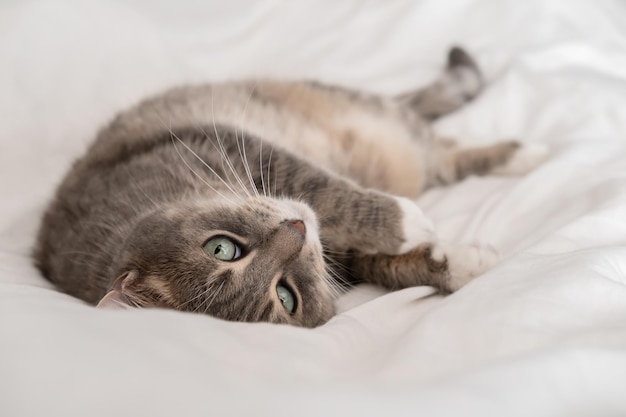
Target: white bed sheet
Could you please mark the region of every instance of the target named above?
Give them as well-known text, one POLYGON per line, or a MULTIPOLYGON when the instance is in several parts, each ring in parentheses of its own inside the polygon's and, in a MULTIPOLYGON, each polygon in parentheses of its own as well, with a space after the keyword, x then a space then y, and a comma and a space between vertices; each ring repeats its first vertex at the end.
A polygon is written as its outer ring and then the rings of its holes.
POLYGON ((533 0, 396 1, 392 2, 326 1, 87 1, 4 1, 0 10, 0 416, 62 415, 69 416, 275 415, 576 416, 626 415, 626 5, 621 1, 533 0), (445 238, 460 241, 482 240, 492 243, 504 253, 503 263, 454 295, 442 299, 425 286, 387 294, 374 287, 361 286, 340 300, 341 313, 325 326, 312 330, 262 324, 227 323, 212 318, 169 311, 100 311, 53 290, 32 266, 29 256, 41 212, 64 172, 101 126, 117 111, 147 95, 179 83, 257 76, 313 78, 375 91, 394 93, 429 81, 439 71, 447 47, 458 42, 476 54, 491 85, 480 98, 462 111, 437 123, 439 131, 473 145, 511 136, 551 146, 551 160, 523 179, 469 179, 453 187, 429 191, 419 201, 445 238))

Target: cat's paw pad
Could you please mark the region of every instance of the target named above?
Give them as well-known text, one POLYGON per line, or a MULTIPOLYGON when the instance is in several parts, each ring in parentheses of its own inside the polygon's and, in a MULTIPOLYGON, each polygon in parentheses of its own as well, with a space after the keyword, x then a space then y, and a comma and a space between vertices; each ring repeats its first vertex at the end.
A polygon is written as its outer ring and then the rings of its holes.
POLYGON ((402 228, 404 236, 404 241, 398 250, 397 254, 404 254, 422 244, 436 241, 435 229, 433 223, 422 211, 417 204, 409 199, 401 197, 396 197, 398 203, 402 214, 402 228))
POLYGON ((549 157, 549 148, 543 144, 521 144, 515 151, 507 162, 501 166, 495 168, 492 172, 497 175, 510 175, 512 176, 523 175, 531 171, 544 162, 549 157))
POLYGON ((446 260, 450 279, 448 286, 451 291, 455 291, 471 281, 473 279, 497 265, 500 259, 499 253, 490 245, 475 243, 476 244, 464 245, 439 244, 434 247, 432 254, 433 259, 440 261, 446 260))

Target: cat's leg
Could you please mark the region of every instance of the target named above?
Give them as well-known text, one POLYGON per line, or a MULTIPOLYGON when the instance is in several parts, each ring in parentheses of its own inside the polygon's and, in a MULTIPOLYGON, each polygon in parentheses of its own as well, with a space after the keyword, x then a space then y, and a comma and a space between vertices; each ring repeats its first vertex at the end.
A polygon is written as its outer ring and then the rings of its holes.
POLYGON ((353 254, 345 260, 346 269, 353 277, 394 290, 420 285, 430 285, 445 293, 456 291, 474 278, 493 267, 500 260, 497 252, 491 247, 477 244, 471 245, 425 244, 405 254, 394 256, 353 254))
POLYGON ((412 200, 369 189, 365 189, 350 181, 327 172, 303 160, 291 159, 291 155, 285 154, 281 166, 277 168, 279 177, 275 182, 275 194, 304 202, 312 208, 318 219, 321 239, 325 246, 335 251, 346 251, 355 250, 361 253, 403 254, 422 244, 437 241, 432 222, 412 200), (293 168, 288 167, 293 163, 293 168))
POLYGON ((548 153, 548 148, 540 144, 527 145, 514 141, 505 141, 481 147, 461 149, 456 142, 449 140, 439 140, 433 144, 430 153, 433 157, 430 159, 431 163, 428 169, 427 186, 446 185, 459 181, 471 175, 522 175, 529 172, 546 160, 548 153))
POLYGON ((341 253, 350 253, 340 264, 344 264, 348 282, 354 277, 392 289, 397 289, 419 285, 431 285, 445 292, 455 291, 479 275, 496 265, 500 257, 493 248, 483 245, 457 245, 440 243, 432 224, 413 201, 400 197, 363 189, 351 183, 330 178, 328 183, 309 194, 302 194, 302 198, 313 207, 319 218, 322 239, 331 257, 342 259, 341 253), (402 236, 402 244, 398 246, 398 236, 402 236))
MULTIPOLYGON (((497 253, 489 247, 470 245, 449 245, 440 243, 432 223, 415 202, 409 199, 361 187, 354 182, 329 172, 285 150, 269 145, 250 137, 246 142, 246 154, 248 174, 260 193, 304 202, 316 213, 321 240, 328 254, 348 269, 350 275, 391 288, 396 288, 424 284, 431 284, 446 291, 453 291, 494 265, 498 259, 497 253)), ((239 163, 244 160, 238 152, 236 134, 224 131, 221 135, 224 147, 239 172, 245 175, 245 168, 239 163)))
POLYGON ((449 52, 445 70, 437 80, 428 86, 403 94, 397 97, 400 102, 415 111, 428 120, 433 120, 452 112, 474 98, 482 90, 484 83, 479 68, 469 54, 459 47, 452 47, 449 52))

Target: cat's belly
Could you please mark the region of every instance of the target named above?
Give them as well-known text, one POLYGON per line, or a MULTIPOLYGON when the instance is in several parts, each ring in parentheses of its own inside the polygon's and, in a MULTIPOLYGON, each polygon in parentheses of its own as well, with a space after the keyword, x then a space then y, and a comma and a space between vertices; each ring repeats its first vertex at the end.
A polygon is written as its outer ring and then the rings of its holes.
POLYGON ((320 124, 294 117, 284 118, 281 126, 259 123, 249 119, 244 128, 266 141, 272 142, 312 162, 338 174, 349 177, 364 187, 373 188, 408 197, 417 197, 425 187, 426 169, 424 146, 412 138, 405 126, 396 124, 394 120, 390 120, 356 112, 345 112, 320 124))
POLYGON ((353 110, 345 114, 336 117, 328 134, 331 140, 340 143, 344 157, 348 162, 348 168, 346 174, 365 186, 375 188, 408 197, 415 197, 420 194, 424 187, 426 177, 423 145, 413 138, 407 128, 392 117, 377 117, 370 112, 358 110, 353 110))
MULTIPOLYGON (((422 147, 400 115, 397 103, 378 97, 347 93, 341 90, 319 88, 306 84, 265 83, 256 86, 259 96, 276 104, 269 109, 278 113, 286 123, 278 132, 266 132, 262 137, 277 140, 284 146, 333 171, 351 178, 363 186, 382 190, 409 197, 416 197, 425 187, 425 162, 422 158, 424 154, 422 147)), ((258 123, 256 129, 268 129, 268 124, 258 123)), ((269 110, 265 105, 261 112, 269 110)))

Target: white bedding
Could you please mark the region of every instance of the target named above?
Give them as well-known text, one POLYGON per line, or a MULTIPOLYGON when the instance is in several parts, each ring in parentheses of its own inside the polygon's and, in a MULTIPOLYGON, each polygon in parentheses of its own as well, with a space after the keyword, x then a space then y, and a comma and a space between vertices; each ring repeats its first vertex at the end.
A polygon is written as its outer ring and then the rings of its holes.
POLYGON ((545 0, 381 1, 237 1, 66 1, 4 1, 0 9, 0 416, 61 415, 65 416, 308 415, 507 416, 626 416, 626 3, 619 1, 545 0), (203 316, 153 310, 101 311, 56 291, 34 270, 29 255, 40 215, 60 178, 101 126, 117 111, 147 95, 179 83, 257 76, 314 78, 375 91, 395 93, 430 81, 442 65, 446 48, 459 42, 475 54, 491 84, 482 96, 467 108, 437 123, 439 131, 468 143, 484 143, 511 136, 552 147, 551 159, 525 178, 469 179, 453 187, 429 191, 418 200, 447 240, 490 242, 504 253, 503 263, 454 295, 442 299, 425 286, 388 294, 374 287, 360 286, 340 300, 341 313, 325 326, 312 330, 262 324, 227 323, 203 316))

